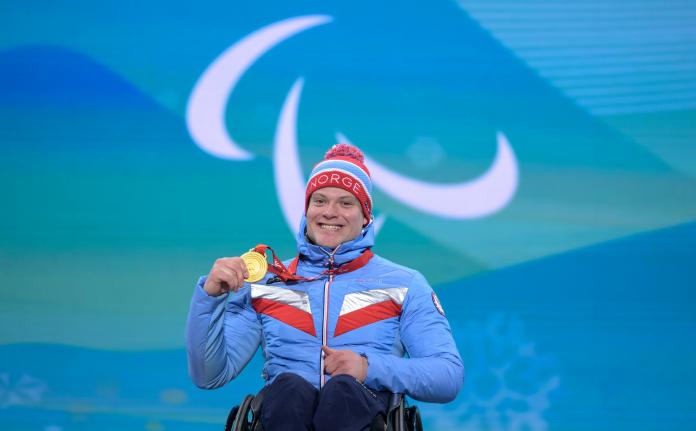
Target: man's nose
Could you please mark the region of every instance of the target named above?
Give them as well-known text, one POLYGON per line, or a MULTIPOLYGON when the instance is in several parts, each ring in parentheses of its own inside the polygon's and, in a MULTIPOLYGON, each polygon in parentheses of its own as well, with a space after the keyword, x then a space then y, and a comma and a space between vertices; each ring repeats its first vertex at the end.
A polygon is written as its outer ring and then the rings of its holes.
POLYGON ((323 207, 324 210, 322 214, 324 217, 331 218, 336 217, 338 214, 338 208, 336 203, 329 203, 323 207))

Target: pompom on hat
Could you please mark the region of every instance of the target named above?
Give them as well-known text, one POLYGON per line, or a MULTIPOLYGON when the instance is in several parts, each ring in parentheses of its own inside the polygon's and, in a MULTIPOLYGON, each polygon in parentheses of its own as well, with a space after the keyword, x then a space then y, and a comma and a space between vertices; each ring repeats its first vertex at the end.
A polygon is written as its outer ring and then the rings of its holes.
POLYGON ((306 188, 305 205, 305 212, 309 204, 310 197, 314 191, 327 187, 335 187, 343 189, 354 195, 360 203, 363 214, 368 221, 372 219, 372 202, 371 195, 372 185, 369 171, 364 164, 364 155, 357 147, 347 144, 336 144, 328 150, 323 160, 315 165, 311 172, 306 188))

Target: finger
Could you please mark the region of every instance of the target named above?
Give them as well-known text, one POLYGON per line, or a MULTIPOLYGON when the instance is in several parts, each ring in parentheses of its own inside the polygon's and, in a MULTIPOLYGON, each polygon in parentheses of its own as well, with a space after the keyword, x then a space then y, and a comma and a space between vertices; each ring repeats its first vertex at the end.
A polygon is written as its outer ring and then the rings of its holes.
POLYGON ((241 269, 237 269, 235 270, 235 274, 237 277, 237 289, 235 289, 235 291, 242 287, 244 285, 244 281, 245 277, 243 274, 243 272, 241 269))
POLYGON ((204 285, 203 288, 208 294, 208 295, 215 296, 228 292, 229 288, 228 284, 220 279, 209 276, 204 285))
POLYGON ((326 365, 325 366, 324 370, 325 374, 333 375, 334 371, 335 371, 334 367, 326 365))
POLYGON ((248 269, 244 262, 241 258, 235 257, 237 258, 228 258, 224 263, 225 266, 236 273, 238 277, 239 287, 243 286, 244 280, 249 277, 248 269))
POLYGON ((336 354, 332 356, 334 367, 334 372, 337 373, 349 374, 353 375, 356 368, 359 364, 361 360, 353 354, 353 352, 346 350, 339 350, 336 354))
POLYGON ((249 278, 249 273, 247 265, 240 258, 242 270, 242 273, 245 279, 248 278, 249 278))
POLYGON ((236 292, 243 284, 243 279, 240 280, 240 276, 237 272, 230 268, 226 266, 221 266, 219 269, 219 273, 220 279, 228 284, 230 289, 236 292))
POLYGON ((239 257, 235 257, 227 259, 226 264, 233 269, 242 275, 246 278, 249 276, 248 269, 244 261, 239 257))
POLYGON ((218 286, 226 285, 226 279, 227 275, 222 267, 217 265, 212 268, 207 281, 214 284, 218 286))
POLYGON ((333 354, 337 352, 337 351, 325 345, 323 345, 322 348, 322 350, 326 356, 332 355, 333 354))
POLYGON ((353 372, 351 367, 345 364, 337 364, 337 365, 333 367, 333 372, 331 373, 333 376, 341 374, 354 375, 354 372, 353 372))
POLYGON ((246 266, 243 261, 239 258, 226 258, 220 262, 220 265, 225 268, 238 274, 244 278, 243 276, 246 270, 246 266))
POLYGON ((325 360, 324 367, 324 373, 332 375, 335 371, 336 367, 334 361, 329 360, 325 360))

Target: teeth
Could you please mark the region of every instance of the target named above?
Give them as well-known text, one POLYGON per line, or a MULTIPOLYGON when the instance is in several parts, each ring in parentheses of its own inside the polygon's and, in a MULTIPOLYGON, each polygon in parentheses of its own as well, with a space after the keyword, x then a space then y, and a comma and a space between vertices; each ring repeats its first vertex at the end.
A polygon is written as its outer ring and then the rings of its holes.
POLYGON ((324 224, 320 225, 320 227, 325 230, 337 231, 342 227, 335 225, 329 225, 324 224))

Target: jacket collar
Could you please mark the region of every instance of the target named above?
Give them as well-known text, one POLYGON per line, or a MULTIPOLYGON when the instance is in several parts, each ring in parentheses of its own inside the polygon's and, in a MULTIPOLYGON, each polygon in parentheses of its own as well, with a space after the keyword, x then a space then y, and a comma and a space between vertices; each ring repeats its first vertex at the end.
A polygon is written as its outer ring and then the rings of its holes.
POLYGON ((332 249, 314 244, 310 243, 306 235, 306 217, 303 215, 298 233, 296 237, 297 243, 297 251, 301 255, 300 259, 307 261, 314 265, 328 266, 329 258, 332 254, 334 258, 334 264, 338 266, 355 259, 366 249, 374 246, 374 228, 372 219, 367 226, 362 229, 360 234, 353 240, 340 244, 336 249, 332 249))

